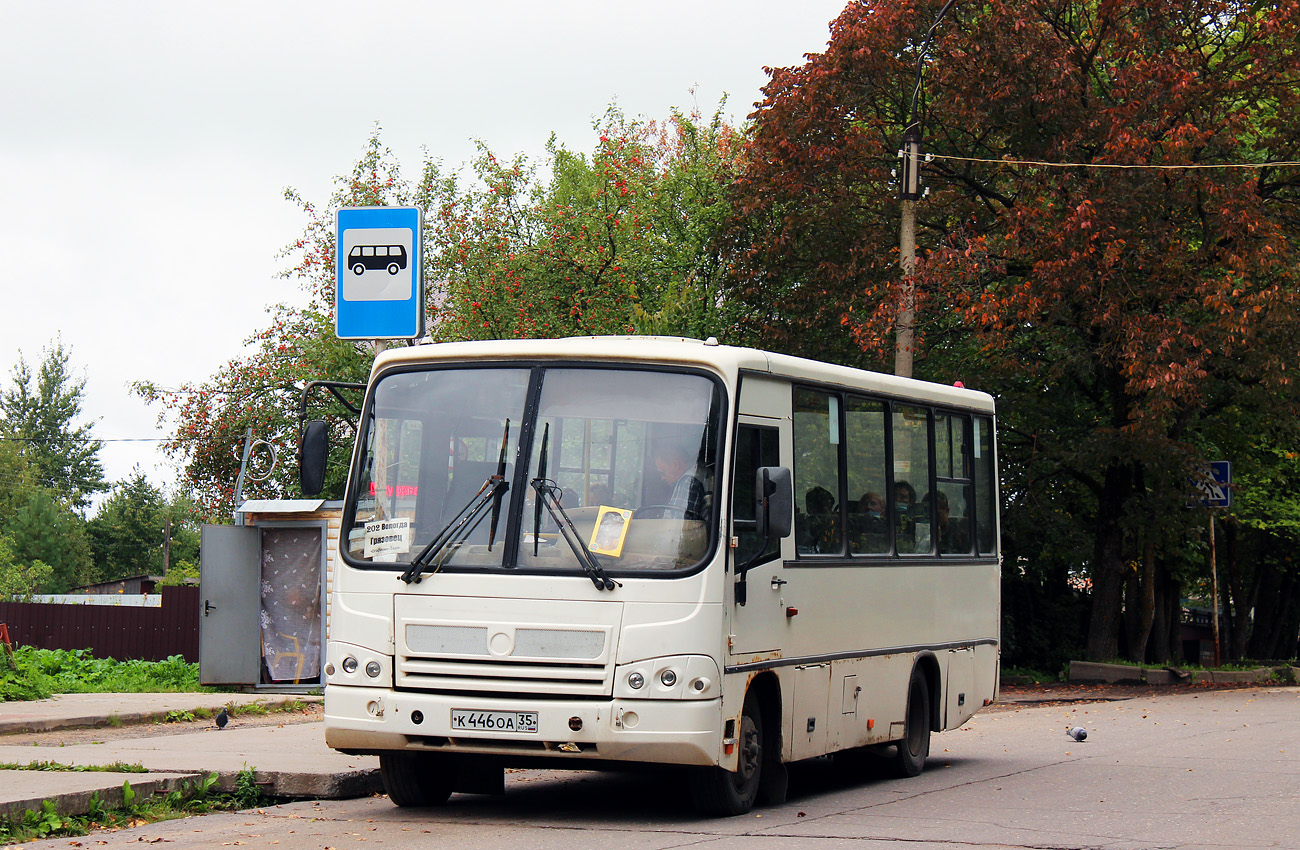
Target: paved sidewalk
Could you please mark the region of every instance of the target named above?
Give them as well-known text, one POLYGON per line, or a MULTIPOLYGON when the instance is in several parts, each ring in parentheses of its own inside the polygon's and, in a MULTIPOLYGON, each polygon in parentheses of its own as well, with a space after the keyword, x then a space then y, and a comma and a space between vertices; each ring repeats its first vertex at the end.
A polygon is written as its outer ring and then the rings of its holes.
POLYGON ((94 693, 90 694, 65 694, 42 700, 0 702, 0 735, 81 727, 113 726, 148 722, 165 719, 169 711, 192 711, 206 709, 216 713, 225 705, 246 705, 258 703, 273 706, 295 701, 320 701, 320 697, 274 694, 206 693, 111 694, 94 693))
POLYGON ((83 814, 93 792, 108 804, 120 799, 123 780, 139 793, 147 789, 168 792, 181 782, 217 772, 221 786, 231 789, 239 773, 250 768, 264 792, 277 796, 307 798, 342 798, 366 796, 379 790, 378 758, 345 756, 325 747, 322 722, 242 727, 236 715, 224 730, 213 726, 192 733, 129 738, 56 747, 6 744, 4 734, 75 727, 146 723, 166 716, 169 711, 217 710, 228 703, 281 702, 303 698, 298 696, 227 694, 102 694, 61 696, 54 699, 19 703, 0 703, 0 764, 22 764, 45 761, 76 766, 142 765, 149 773, 63 772, 23 770, 0 771, 0 819, 40 806, 40 800, 52 799, 62 814, 83 814))

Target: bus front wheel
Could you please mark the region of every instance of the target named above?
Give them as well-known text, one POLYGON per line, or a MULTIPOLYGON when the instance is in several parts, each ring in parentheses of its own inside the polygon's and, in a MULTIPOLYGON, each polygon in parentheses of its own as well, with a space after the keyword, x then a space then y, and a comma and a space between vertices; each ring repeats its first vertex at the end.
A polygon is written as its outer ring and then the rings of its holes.
POLYGON ((900 777, 915 777, 923 771, 929 750, 931 726, 930 689, 926 678, 919 667, 914 669, 910 680, 903 738, 897 742, 897 752, 893 763, 894 771, 900 777))
POLYGON ((417 752, 392 752, 380 754, 380 774, 384 788, 393 803, 400 807, 423 807, 441 805, 450 797, 457 778, 458 768, 454 760, 440 754, 417 752))
POLYGON ((754 805, 762 777, 764 746, 763 717, 756 698, 751 694, 746 699, 742 714, 737 744, 739 750, 737 771, 733 773, 720 767, 695 769, 690 776, 690 791, 695 808, 703 814, 719 816, 733 816, 747 813, 754 805))
POLYGON ((359 276, 365 273, 365 267, 362 263, 358 263, 352 266, 352 270, 354 274, 359 276))

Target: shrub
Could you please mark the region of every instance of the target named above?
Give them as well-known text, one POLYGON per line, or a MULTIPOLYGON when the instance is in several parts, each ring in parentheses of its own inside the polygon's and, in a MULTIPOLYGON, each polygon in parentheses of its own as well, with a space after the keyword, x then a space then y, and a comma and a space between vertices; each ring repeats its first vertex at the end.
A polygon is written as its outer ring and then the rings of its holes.
POLYGON ((111 658, 94 658, 88 650, 54 650, 20 647, 14 650, 13 658, 0 660, 0 701, 39 699, 62 693, 106 693, 185 692, 202 690, 198 682, 198 665, 186 661, 183 656, 174 655, 162 661, 152 662, 136 660, 118 661, 111 658))

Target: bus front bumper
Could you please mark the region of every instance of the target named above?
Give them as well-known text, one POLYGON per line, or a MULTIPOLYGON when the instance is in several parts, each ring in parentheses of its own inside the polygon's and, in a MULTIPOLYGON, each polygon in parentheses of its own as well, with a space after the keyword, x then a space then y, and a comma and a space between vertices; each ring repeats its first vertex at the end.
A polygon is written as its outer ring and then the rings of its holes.
POLYGON ((541 757, 708 766, 724 764, 720 700, 614 700, 604 701, 535 699, 519 696, 453 696, 377 688, 328 685, 325 692, 325 744, 334 749, 356 754, 398 751, 436 751, 526 758, 541 757), (516 717, 525 731, 495 731, 465 728, 467 722, 514 725, 516 717))

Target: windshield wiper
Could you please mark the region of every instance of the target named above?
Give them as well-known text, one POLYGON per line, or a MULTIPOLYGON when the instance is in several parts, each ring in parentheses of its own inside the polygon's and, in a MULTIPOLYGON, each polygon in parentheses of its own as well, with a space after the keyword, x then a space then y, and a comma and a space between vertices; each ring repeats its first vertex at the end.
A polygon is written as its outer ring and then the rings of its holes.
POLYGON ((399 578, 408 584, 420 582, 422 575, 437 555, 449 545, 462 543, 477 527, 487 506, 492 506, 488 546, 489 552, 494 542, 499 518, 501 502, 509 486, 505 479, 506 456, 510 421, 506 419, 496 473, 488 477, 482 486, 469 501, 435 536, 412 560, 409 567, 399 578))
POLYGON ((546 509, 558 526, 560 533, 573 552, 583 570, 593 582, 597 589, 612 590, 623 585, 609 577, 591 552, 583 544, 581 538, 557 496, 560 489, 555 483, 539 477, 534 479, 530 483, 537 493, 538 500, 546 509))
POLYGON ((558 527, 560 533, 573 552, 582 568, 598 589, 611 591, 622 584, 609 577, 591 552, 584 547, 575 527, 563 507, 557 494, 560 488, 546 478, 549 444, 549 423, 545 423, 538 464, 538 476, 530 482, 537 495, 534 507, 534 523, 533 532, 534 556, 538 553, 541 513, 544 506, 558 527))

